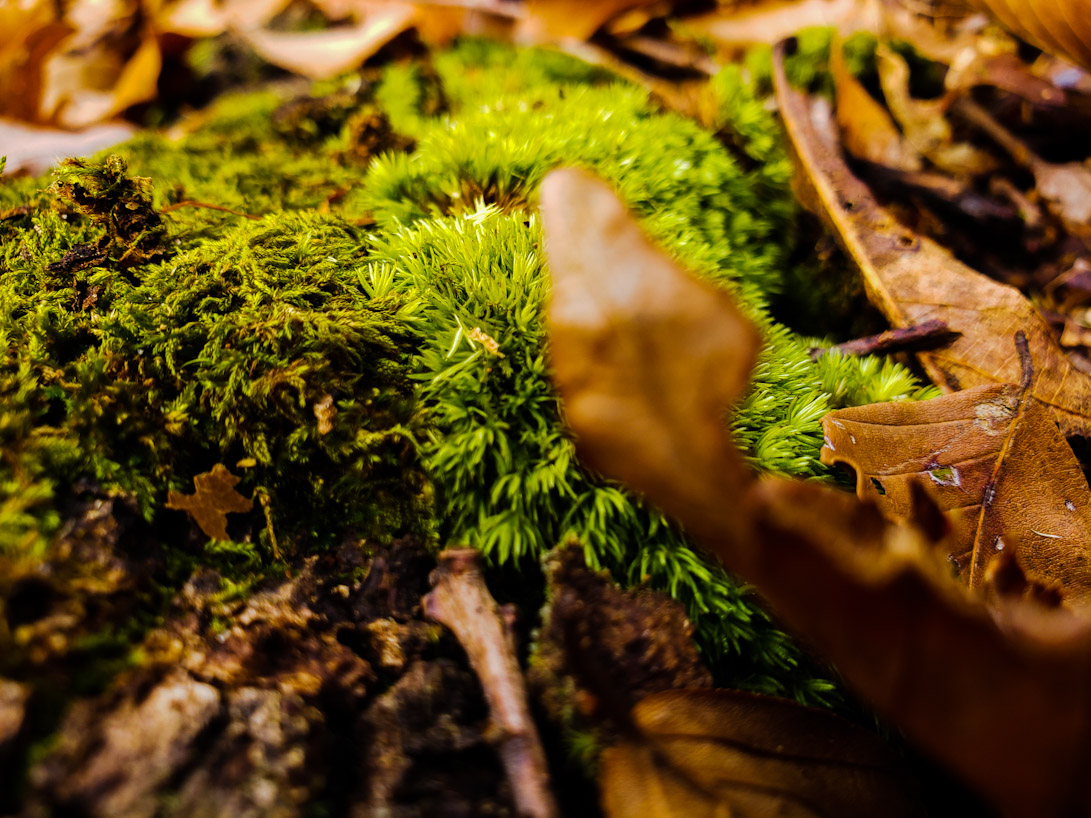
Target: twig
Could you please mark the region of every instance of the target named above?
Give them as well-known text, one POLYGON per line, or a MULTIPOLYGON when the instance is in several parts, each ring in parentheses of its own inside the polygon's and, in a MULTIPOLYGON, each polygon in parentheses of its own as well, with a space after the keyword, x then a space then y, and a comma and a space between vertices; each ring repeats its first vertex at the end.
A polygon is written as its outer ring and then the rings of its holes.
POLYGON ((253 215, 231 209, 224 206, 220 205, 192 200, 185 200, 168 206, 163 208, 160 213, 165 214, 186 207, 192 207, 208 209, 224 212, 252 220, 261 220, 262 216, 253 215))
POLYGON ((986 133, 993 141, 1010 154, 1015 162, 1033 172, 1037 164, 1043 162, 1026 145, 992 117, 988 112, 975 102, 963 96, 954 103, 953 109, 967 121, 986 133))
POLYGON ((937 349, 948 345, 962 335, 958 332, 952 330, 943 322, 936 319, 913 326, 889 330, 879 334, 843 343, 827 348, 811 348, 810 353, 812 359, 816 360, 830 351, 837 351, 848 355, 889 354, 897 352, 914 352, 937 349))
POLYGON ((515 653, 514 639, 502 613, 482 580, 480 554, 472 549, 448 549, 439 554, 439 565, 430 578, 434 589, 421 600, 425 613, 452 630, 465 650, 471 666, 480 679, 494 724, 499 734, 498 751, 511 785, 518 815, 533 818, 557 818, 558 810, 550 789, 545 757, 536 728, 529 712, 525 684, 515 653))

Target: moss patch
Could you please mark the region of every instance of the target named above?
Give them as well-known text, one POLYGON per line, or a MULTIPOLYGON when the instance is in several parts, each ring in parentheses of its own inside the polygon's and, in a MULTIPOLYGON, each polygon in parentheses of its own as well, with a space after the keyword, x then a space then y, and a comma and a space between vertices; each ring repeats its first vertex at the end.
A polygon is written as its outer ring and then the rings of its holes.
POLYGON ((772 118, 762 103, 761 67, 728 69, 715 85, 723 109, 722 139, 652 105, 644 92, 566 58, 469 42, 425 65, 392 66, 380 79, 349 78, 291 102, 265 92, 222 101, 181 139, 147 132, 99 160, 67 164, 49 180, 13 180, 1 185, 0 265, 0 575, 54 557, 65 497, 82 481, 132 499, 168 552, 164 588, 177 587, 195 566, 213 565, 241 592, 306 551, 322 551, 350 536, 372 544, 412 533, 435 544, 472 543, 497 564, 533 561, 558 542, 578 538, 591 565, 608 568, 620 581, 668 590, 691 614, 701 648, 720 682, 822 704, 836 699, 834 683, 771 620, 748 591, 702 555, 656 509, 578 466, 549 382, 542 312, 548 285, 535 209, 538 181, 561 162, 588 166, 614 183, 654 236, 688 267, 737 293, 767 337, 753 387, 736 415, 735 434, 756 469, 822 479, 819 419, 838 404, 920 396, 909 373, 888 363, 828 357, 811 363, 807 342, 768 316, 769 305, 791 278, 795 209, 788 187, 788 164, 772 118), (207 542, 182 514, 163 507, 169 491, 191 492, 193 478, 219 462, 241 478, 237 490, 255 500, 254 511, 229 518, 230 542, 207 542))

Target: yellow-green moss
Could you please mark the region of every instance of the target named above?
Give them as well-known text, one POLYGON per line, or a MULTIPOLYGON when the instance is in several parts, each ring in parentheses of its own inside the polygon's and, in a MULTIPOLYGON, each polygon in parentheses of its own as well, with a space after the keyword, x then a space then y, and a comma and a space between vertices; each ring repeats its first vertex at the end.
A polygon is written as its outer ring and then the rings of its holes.
POLYGON ((144 133, 101 160, 63 166, 57 185, 21 180, 0 185, 0 210, 29 204, 29 212, 0 222, 0 558, 42 556, 59 521, 55 498, 81 478, 132 494, 154 527, 187 525, 180 513, 163 508, 168 490, 191 490, 193 476, 220 462, 243 477, 238 489, 257 500, 252 515, 232 515, 232 543, 190 545, 184 565, 223 559, 256 576, 299 549, 322 548, 350 534, 382 540, 411 531, 445 543, 470 542, 498 563, 533 559, 569 536, 579 537, 590 559, 627 583, 647 582, 683 601, 697 625, 700 645, 723 682, 821 703, 834 687, 740 586, 702 555, 660 513, 578 465, 548 378, 542 309, 547 286, 535 207, 539 179, 560 162, 586 165, 613 182, 653 235, 686 265, 737 293, 767 337, 752 389, 736 413, 735 434, 756 469, 819 478, 820 417, 836 404, 913 396, 919 388, 905 371, 889 364, 831 357, 811 363, 806 342, 768 317, 769 301, 785 288, 796 220, 783 144, 762 100, 762 72, 730 69, 717 81, 731 150, 691 122, 657 110, 644 92, 564 57, 470 42, 426 65, 393 66, 377 86, 356 77, 328 84, 309 98, 288 103, 269 92, 223 100, 183 139, 144 133), (120 208, 145 214, 145 230, 126 229, 120 208), (388 151, 366 163, 376 144, 388 151))

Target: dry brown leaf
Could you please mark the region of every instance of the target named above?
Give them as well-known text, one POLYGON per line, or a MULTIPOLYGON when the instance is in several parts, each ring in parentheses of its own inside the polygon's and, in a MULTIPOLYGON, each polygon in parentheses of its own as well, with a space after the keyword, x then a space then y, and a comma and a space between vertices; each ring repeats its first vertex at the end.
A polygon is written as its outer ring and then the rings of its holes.
POLYGON ((637 733, 604 750, 601 761, 600 785, 605 815, 610 818, 761 818, 765 816, 829 816, 868 818, 923 815, 923 809, 891 749, 875 735, 828 713, 778 699, 736 691, 683 690, 658 693, 640 701, 631 713, 637 733))
MULTIPOLYGON (((710 285, 691 278, 646 238, 609 186, 582 170, 564 169, 550 173, 541 191, 547 255, 554 278, 548 320, 553 327, 565 326, 566 332, 553 332, 552 360, 568 420, 576 429, 589 419, 605 420, 616 429, 616 434, 601 434, 580 443, 581 455, 594 467, 624 457, 635 434, 656 462, 681 463, 696 455, 717 462, 738 460, 738 454, 722 434, 722 407, 739 396, 759 347, 759 336, 726 294, 710 285), (595 335, 616 316, 653 326, 660 336, 629 335, 595 355, 582 354, 590 336, 581 336, 580 327, 595 335), (647 355, 663 355, 662 338, 669 335, 672 348, 688 350, 688 356, 670 354, 646 368, 653 378, 634 382, 628 374, 647 365, 647 355), (684 442, 693 451, 676 451, 661 429, 685 422, 690 432, 684 442), (625 277, 596 275, 595 270, 626 269, 625 277), (634 401, 633 391, 640 391, 644 400, 634 401), (634 406, 649 412, 633 412, 634 406)), ((731 494, 730 483, 711 485, 699 479, 677 489, 696 498, 731 494)))
POLYGON ((397 2, 370 2, 361 22, 352 26, 305 32, 284 32, 260 29, 246 31, 241 34, 260 56, 274 64, 313 79, 326 79, 357 67, 395 37, 413 26, 419 11, 413 4, 397 2))
POLYGON ((226 527, 228 513, 248 513, 253 507, 252 501, 238 493, 234 488, 241 479, 231 473, 221 464, 215 464, 211 471, 194 477, 195 493, 189 496, 173 491, 169 492, 166 508, 186 511, 206 536, 216 540, 229 540, 226 527))
POLYGON ((556 280, 549 315, 553 371, 580 452, 590 453, 594 468, 633 487, 673 516, 731 570, 756 586, 784 621, 835 663, 845 679, 908 735, 1010 816, 1034 818, 1088 814, 1091 800, 1091 622, 1064 606, 1047 608, 1031 595, 1011 555, 999 562, 988 583, 991 607, 952 580, 922 528, 887 524, 873 505, 818 484, 775 479, 753 483, 721 423, 721 410, 745 388, 755 334, 722 293, 691 281, 647 240, 604 185, 577 171, 556 171, 542 183, 543 221, 550 269, 556 280))
POLYGON ((51 3, 40 0, 36 2, 0 4, 0 115, 26 121, 37 121, 44 61, 60 43, 74 31, 72 26, 57 19, 51 3))
POLYGON ((976 6, 990 13, 1011 31, 1046 51, 1064 57, 1091 70, 1091 20, 1088 16, 1086 3, 1081 0, 971 0, 976 6))
POLYGON ((802 170, 803 201, 825 218, 862 273, 870 299, 897 328, 939 320, 961 336, 943 350, 918 355, 929 376, 947 392, 985 384, 1020 382, 1023 370, 1011 339, 1018 330, 1024 332, 1038 374, 1033 387, 1034 397, 1048 406, 1065 434, 1091 434, 1091 377, 1073 368, 1035 308, 1017 289, 996 282, 964 265, 938 244, 905 228, 877 203, 867 186, 851 173, 835 144, 822 129, 822 110, 811 99, 788 85, 778 50, 773 69, 783 121, 802 170))
POLYGON ((548 42, 565 39, 586 40, 615 16, 633 9, 654 4, 659 0, 603 0, 599 2, 588 2, 584 0, 525 0, 526 15, 518 26, 518 38, 526 42, 548 42))
POLYGON ((978 55, 1014 52, 1017 48, 1017 42, 994 26, 982 32, 979 26, 938 26, 939 19, 929 14, 927 6, 906 3, 901 0, 879 0, 879 11, 881 34, 887 39, 897 39, 912 44, 915 51, 931 60, 952 66, 962 61, 974 60, 978 55))
POLYGON ((681 21, 685 29, 711 40, 722 49, 730 52, 756 44, 772 44, 791 36, 804 28, 818 26, 834 26, 845 36, 860 30, 874 30, 878 23, 862 19, 860 0, 765 0, 756 4, 740 4, 727 10, 722 9, 703 15, 687 18, 681 21))
POLYGON ((836 41, 831 45, 830 72, 836 91, 836 118, 841 131, 843 146, 856 158, 906 172, 918 171, 923 166, 916 152, 906 141, 885 108, 873 98, 858 80, 848 70, 845 64, 841 44, 836 41))
POLYGON ((107 43, 101 43, 90 52, 74 47, 49 58, 45 64, 41 105, 41 119, 54 121, 65 128, 83 128, 112 118, 134 105, 154 98, 157 93, 157 84, 162 62, 158 41, 149 33, 143 36, 137 49, 127 60, 123 60, 107 43))
POLYGON ((877 404, 834 411, 823 419, 825 442, 821 455, 824 464, 848 464, 857 474, 857 496, 876 502, 886 515, 907 520, 913 512, 913 485, 926 490, 952 523, 952 534, 943 544, 944 552, 961 581, 973 588, 982 587, 991 563, 1007 549, 1016 548, 1021 561, 1031 575, 1060 582, 1066 602, 1085 603, 1091 594, 1091 492, 1079 463, 1045 407, 1029 395, 1028 385, 1005 384, 979 387, 923 402, 877 404))
POLYGON ((877 68, 884 97, 891 112, 901 127, 907 141, 915 150, 929 159, 937 168, 959 176, 979 175, 995 168, 997 163, 990 155, 967 143, 954 143, 951 127, 946 118, 946 105, 943 100, 929 101, 913 98, 909 92, 910 70, 904 58, 881 42, 876 49, 877 68))
POLYGON ((212 37, 231 29, 249 30, 266 24, 287 7, 291 0, 182 0, 163 6, 155 19, 156 29, 163 33, 172 33, 190 37, 212 37))

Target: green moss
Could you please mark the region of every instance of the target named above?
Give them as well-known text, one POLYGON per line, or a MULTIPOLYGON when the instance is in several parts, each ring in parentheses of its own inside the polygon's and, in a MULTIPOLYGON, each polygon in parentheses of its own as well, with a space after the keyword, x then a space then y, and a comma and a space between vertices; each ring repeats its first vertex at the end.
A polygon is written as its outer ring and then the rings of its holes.
MULTIPOLYGON (((728 69, 717 80, 728 147, 690 121, 657 110, 646 94, 566 57, 469 42, 425 65, 391 66, 376 89, 356 81, 331 83, 328 97, 289 104, 267 92, 226 100, 180 141, 145 133, 113 152, 119 158, 65 167, 60 187, 22 181, 0 185, 3 206, 32 205, 30 214, 0 221, 0 433, 8 445, 0 462, 0 548, 31 555, 46 547, 59 519, 50 492, 83 477, 132 494, 155 525, 180 517, 162 506, 169 490, 191 491, 193 477, 220 461, 242 477, 239 491, 258 500, 249 518, 231 521, 232 542, 199 545, 175 564, 175 578, 199 563, 236 566, 235 592, 300 548, 321 548, 352 532, 374 540, 412 531, 481 548, 496 565, 535 559, 570 535, 580 538, 591 564, 607 567, 621 580, 665 589, 688 606, 701 646, 723 682, 820 703, 830 701, 835 686, 770 619, 747 589, 694 549, 680 530, 629 493, 580 467, 549 380, 542 310, 548 286, 535 210, 538 182, 558 163, 580 163, 610 180, 657 240, 687 266, 736 293, 767 338, 752 388, 737 411, 733 431, 755 469, 822 479, 820 417, 835 406, 866 400, 914 397, 919 387, 905 371, 888 363, 829 357, 813 363, 805 341, 769 317, 768 308, 790 274, 795 218, 786 154, 762 97, 769 84, 759 56, 750 68, 728 69), (194 200, 261 217, 259 222, 197 205, 167 211, 146 252, 125 257, 106 192, 123 201, 158 210, 194 200), (108 252, 86 266, 50 267, 77 246, 101 242, 108 252), (73 209, 75 185, 91 192, 92 205, 73 209), (121 160, 150 184, 120 173, 121 160), (362 171, 363 156, 386 149, 362 171)), ((820 44, 796 57, 797 74, 803 71, 820 44)))
MULTIPOLYGON (((254 546, 272 556, 277 535, 329 541, 350 531, 383 538, 406 530, 428 528, 420 515, 424 482, 416 467, 413 396, 406 366, 414 305, 402 295, 371 296, 353 266, 362 254, 360 231, 340 219, 307 210, 279 213, 255 223, 234 217, 212 238, 170 242, 190 249, 125 271, 112 259, 75 272, 55 272, 51 261, 94 228, 77 217, 48 209, 9 229, 2 296, 6 353, 24 360, 6 394, 3 418, 40 448, 42 439, 68 441, 68 457, 86 477, 135 495, 148 519, 172 513, 161 509, 168 490, 191 491, 193 477, 220 461, 242 472, 242 491, 256 494, 271 514, 253 531, 254 546), (329 430, 320 429, 318 412, 324 400, 333 414, 329 430), (28 428, 34 416, 55 415, 53 423, 28 428)), ((18 495, 23 506, 45 490, 33 481, 34 460, 20 456, 10 478, 26 486, 18 495)))

